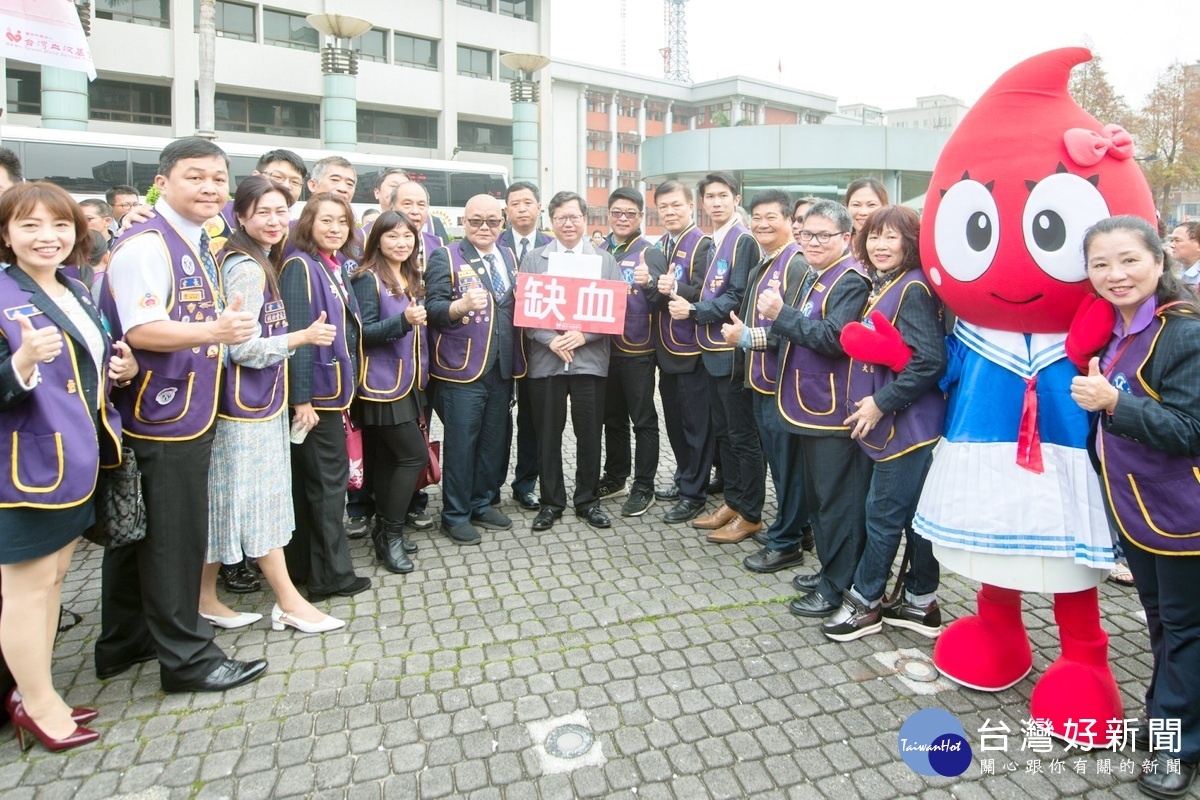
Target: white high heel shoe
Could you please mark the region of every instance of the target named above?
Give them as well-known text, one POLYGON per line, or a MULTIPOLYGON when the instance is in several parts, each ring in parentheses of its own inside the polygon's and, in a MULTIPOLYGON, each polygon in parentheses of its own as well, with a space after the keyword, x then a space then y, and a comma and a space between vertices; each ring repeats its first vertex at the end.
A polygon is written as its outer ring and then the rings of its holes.
POLYGON ((210 622, 213 626, 224 629, 235 629, 245 627, 257 622, 263 618, 262 614, 247 612, 242 612, 233 617, 221 617, 201 613, 201 616, 210 622))
POLYGON ((344 627, 346 622, 328 615, 318 622, 308 622, 291 616, 282 610, 279 605, 275 604, 271 615, 273 631, 282 631, 287 625, 303 633, 322 633, 332 631, 344 627))

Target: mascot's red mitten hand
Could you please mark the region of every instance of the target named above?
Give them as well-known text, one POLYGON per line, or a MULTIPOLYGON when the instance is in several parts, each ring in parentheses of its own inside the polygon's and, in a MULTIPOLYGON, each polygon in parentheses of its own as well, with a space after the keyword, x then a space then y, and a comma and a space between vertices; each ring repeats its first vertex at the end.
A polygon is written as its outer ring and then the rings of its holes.
POLYGON ((1066 357, 1083 373, 1088 373, 1090 359, 1098 354, 1111 338, 1116 316, 1115 308, 1107 301, 1093 294, 1089 294, 1084 297, 1076 311, 1069 328, 1065 342, 1066 357))
POLYGON ((858 322, 852 322, 845 326, 840 334, 840 342, 847 355, 858 361, 886 366, 897 373, 901 372, 912 357, 912 351, 904 342, 899 332, 881 312, 875 311, 870 314, 869 320, 873 328, 858 322))

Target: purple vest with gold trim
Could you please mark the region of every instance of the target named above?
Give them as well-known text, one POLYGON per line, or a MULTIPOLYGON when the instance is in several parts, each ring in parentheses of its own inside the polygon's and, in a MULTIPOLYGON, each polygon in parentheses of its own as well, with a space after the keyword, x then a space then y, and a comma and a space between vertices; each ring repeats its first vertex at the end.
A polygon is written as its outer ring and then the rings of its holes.
POLYGON ((349 348, 346 332, 346 325, 360 326, 356 297, 350 289, 344 264, 339 266, 340 283, 323 261, 316 259, 301 251, 296 251, 285 264, 285 269, 294 267, 293 262, 301 262, 306 270, 309 286, 310 307, 313 319, 317 319, 322 311, 326 312, 326 321, 337 329, 334 342, 327 346, 308 345, 314 348, 311 403, 314 409, 329 410, 343 410, 349 407, 359 380, 349 348))
MULTIPOLYGON (((672 354, 684 356, 699 355, 701 348, 697 340, 697 323, 691 318, 679 320, 673 319, 668 311, 663 309, 658 311, 658 332, 666 350, 672 354)), ((693 285, 698 278, 695 257, 700 241, 707 236, 697 226, 693 225, 682 234, 669 258, 669 265, 673 270, 674 279, 680 283, 693 285)))
MULTIPOLYGON (((875 461, 885 461, 902 455, 918 447, 936 442, 941 437, 946 411, 946 396, 936 384, 910 405, 900 411, 884 415, 872 431, 857 440, 861 448, 875 461)), ((932 295, 921 269, 910 270, 887 286, 875 300, 869 303, 863 313, 863 319, 867 319, 872 311, 879 311, 894 324, 907 291, 923 291, 932 295)), ((895 379, 897 374, 885 366, 852 360, 850 368, 848 403, 845 416, 852 415, 857 408, 856 403, 866 397, 872 395, 895 379)))
MULTIPOLYGON (((704 282, 700 297, 701 301, 711 300, 724 294, 729 289, 729 280, 738 244, 742 236, 750 236, 748 229, 739 221, 734 224, 724 237, 705 273, 704 282)), ((728 351, 734 349, 725 342, 721 332, 721 327, 728 319, 715 322, 698 325, 698 340, 701 347, 709 351, 728 351)))
MULTIPOLYGON (((271 420, 283 411, 287 395, 285 358, 276 363, 260 369, 243 366, 231 360, 224 377, 218 411, 222 418, 241 420, 271 420)), ((263 339, 288 335, 288 325, 282 301, 263 276, 264 301, 259 314, 260 334, 263 339)), ((226 259, 236 254, 226 252, 220 260, 221 267, 219 271, 224 291, 224 264, 226 259)))
MULTIPOLYGON (((414 385, 424 390, 428 377, 428 354, 427 337, 422 326, 416 326, 400 338, 370 347, 364 346, 364 366, 359 395, 363 401, 389 402, 408 396, 414 385)), ((383 284, 375 273, 371 271, 370 277, 379 296, 379 314, 381 320, 403 315, 413 301, 405 294, 394 295, 383 284)))
MULTIPOLYGON (((623 332, 613 338, 613 344, 622 352, 632 354, 645 354, 654 352, 652 336, 652 310, 646 297, 643 288, 634 283, 634 269, 644 261, 643 251, 652 245, 641 235, 621 254, 618 265, 622 278, 628 285, 628 290, 625 321, 623 332)), ((607 239, 599 249, 608 250, 607 239)))
MULTIPOLYGON (((432 376, 451 382, 464 383, 473 381, 480 377, 487 363, 495 316, 495 298, 488 291, 487 306, 481 311, 471 311, 444 329, 430 326, 429 371, 432 376)), ((477 259, 478 265, 467 262, 462 253, 461 243, 455 242, 445 246, 449 256, 452 302, 462 297, 464 293, 478 283, 482 285, 482 275, 486 268, 482 259, 477 259)))
MULTIPOLYGON (((221 345, 209 344, 169 353, 133 349, 141 370, 129 390, 118 393, 118 403, 126 435, 137 438, 171 441, 190 440, 203 434, 212 424, 216 414, 222 368, 221 345)), ((217 319, 216 290, 209 281, 195 248, 161 214, 131 228, 114 249, 114 260, 128 242, 140 236, 158 236, 163 243, 171 274, 171 291, 167 298, 161 299, 148 295, 140 300, 142 304, 164 302, 169 320, 186 323, 198 323, 217 319)))
MULTIPOLYGON (((1200 555, 1200 457, 1171 454, 1122 437, 1106 433, 1100 424, 1096 445, 1102 466, 1102 476, 1114 518, 1125 535, 1144 550, 1164 555, 1200 555)), ((1142 372, 1156 345, 1165 322, 1164 317, 1159 316, 1145 329, 1134 336, 1107 371, 1114 386, 1135 396, 1161 399, 1142 378, 1142 372)))
MULTIPOLYGON (((750 350, 747 361, 748 381, 752 389, 762 394, 770 395, 775 393, 777 384, 779 352, 776 347, 769 347, 765 350, 750 350)), ((788 265, 792 258, 802 256, 799 245, 793 242, 786 245, 783 249, 763 271, 756 282, 751 296, 755 298, 772 285, 784 296, 790 287, 788 265)), ((770 328, 773 321, 757 312, 756 306, 752 326, 770 328)), ((802 279, 803 272, 808 271, 806 262, 801 275, 796 277, 802 279)))
MULTIPOLYGON (((106 368, 98 377, 97 408, 91 408, 81 388, 80 368, 71 336, 63 332, 66 341, 59 356, 39 364, 40 382, 22 402, 0 414, 0 492, 0 508, 64 508, 76 506, 88 500, 94 491, 103 447, 106 461, 119 461, 120 421, 107 399, 108 381, 106 368)), ((10 344, 21 341, 20 318, 25 317, 35 329, 54 328, 56 323, 30 302, 30 292, 18 285, 6 271, 0 271, 0 331, 10 344)), ((106 336, 102 364, 106 365, 113 350, 106 336)))
MULTIPOLYGON (((777 403, 784 421, 793 427, 838 432, 848 431, 849 427, 844 424, 850 360, 847 356, 830 357, 788 341, 783 353, 777 396, 777 403)), ((815 320, 824 319, 824 303, 839 280, 865 280, 857 261, 847 254, 823 273, 804 296, 799 298, 800 314, 815 320)))

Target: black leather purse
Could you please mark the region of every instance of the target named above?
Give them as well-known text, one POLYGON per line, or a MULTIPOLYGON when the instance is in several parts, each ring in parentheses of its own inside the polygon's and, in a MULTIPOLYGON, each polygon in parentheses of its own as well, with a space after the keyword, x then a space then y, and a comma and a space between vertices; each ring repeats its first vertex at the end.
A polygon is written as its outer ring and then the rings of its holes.
POLYGON ((130 448, 122 447, 122 463, 114 468, 100 469, 95 494, 95 524, 84 533, 84 537, 98 545, 115 548, 137 543, 145 538, 147 529, 146 512, 142 491, 141 478, 134 452, 130 448))

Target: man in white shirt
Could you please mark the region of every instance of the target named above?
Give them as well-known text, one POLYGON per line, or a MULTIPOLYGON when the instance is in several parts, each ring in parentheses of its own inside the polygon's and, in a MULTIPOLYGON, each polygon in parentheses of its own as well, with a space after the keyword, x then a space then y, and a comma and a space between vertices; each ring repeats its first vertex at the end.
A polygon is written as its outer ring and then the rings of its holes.
POLYGON ((1200 285, 1200 222, 1190 222, 1179 225, 1175 228, 1168 239, 1174 257, 1181 265, 1181 277, 1186 284, 1195 289, 1200 285))

